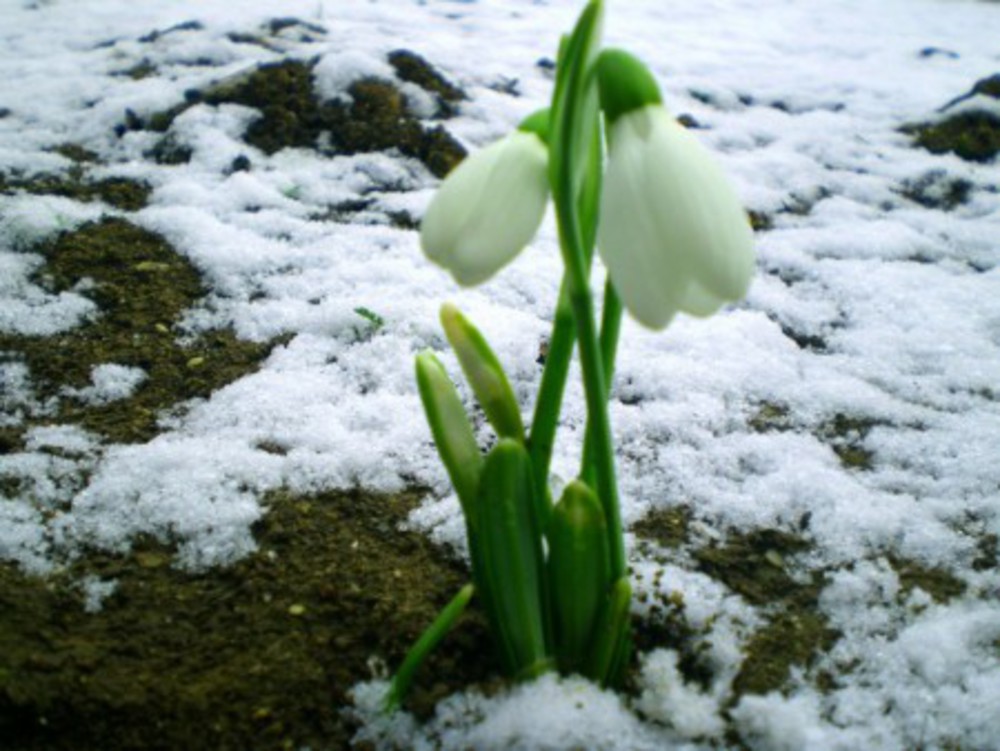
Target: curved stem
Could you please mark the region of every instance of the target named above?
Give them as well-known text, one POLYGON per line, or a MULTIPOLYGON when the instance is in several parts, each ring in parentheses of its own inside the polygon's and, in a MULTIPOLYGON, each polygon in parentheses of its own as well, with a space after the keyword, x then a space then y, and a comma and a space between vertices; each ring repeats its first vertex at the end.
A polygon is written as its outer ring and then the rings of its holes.
POLYGON ((611 557, 612 579, 625 575, 626 569, 622 527, 618 500, 612 437, 607 407, 607 391, 604 367, 584 259, 580 229, 572 202, 557 201, 557 212, 559 216, 564 259, 570 284, 570 297, 576 322, 581 364, 593 449, 597 491, 606 517, 611 557))
MULTIPOLYGON (((554 317, 554 321, 528 442, 535 478, 537 504, 545 511, 543 518, 547 520, 552 504, 548 484, 549 470, 564 390, 576 337, 574 313, 570 299, 570 285, 568 272, 564 272, 554 317)), ((600 130, 595 128, 592 140, 586 173, 578 202, 578 211, 584 243, 586 273, 589 277, 596 235, 603 171, 603 146, 600 130)), ((612 348, 610 359, 605 359, 606 369, 615 356, 612 348)))
POLYGON ((600 0, 592 0, 583 12, 561 55, 551 113, 550 176, 570 301, 574 313, 588 415, 591 425, 597 492, 606 516, 613 580, 623 576, 627 570, 615 474, 613 446, 606 399, 606 381, 589 283, 589 260, 593 245, 593 232, 596 209, 580 211, 580 191, 588 175, 594 174, 595 136, 600 132, 596 84, 593 78, 592 59, 596 54, 602 8, 600 0))
POLYGON ((533 468, 536 493, 536 504, 546 512, 543 517, 546 522, 551 506, 548 484, 549 471, 563 395, 568 374, 575 338, 573 311, 569 299, 569 280, 564 276, 561 286, 537 401, 530 431, 528 443, 533 468))

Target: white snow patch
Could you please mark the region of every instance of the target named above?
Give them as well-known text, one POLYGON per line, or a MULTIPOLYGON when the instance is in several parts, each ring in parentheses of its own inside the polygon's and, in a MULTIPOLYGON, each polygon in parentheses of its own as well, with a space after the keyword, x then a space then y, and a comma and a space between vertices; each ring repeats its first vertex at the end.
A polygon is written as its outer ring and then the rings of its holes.
POLYGON ((94 367, 91 371, 91 385, 81 388, 63 388, 63 394, 89 405, 101 405, 126 398, 132 395, 137 387, 147 379, 147 373, 141 368, 126 366, 114 363, 106 363, 94 367))

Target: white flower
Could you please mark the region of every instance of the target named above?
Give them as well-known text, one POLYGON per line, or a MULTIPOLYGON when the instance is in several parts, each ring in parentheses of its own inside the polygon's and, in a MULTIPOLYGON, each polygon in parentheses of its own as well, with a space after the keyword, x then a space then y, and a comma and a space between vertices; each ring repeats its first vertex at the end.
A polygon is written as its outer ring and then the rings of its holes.
POLYGON ((754 267, 753 234, 742 205, 713 156, 659 104, 650 104, 621 114, 610 127, 610 150, 602 194, 598 246, 614 285, 626 308, 641 324, 654 329, 663 329, 678 311, 705 317, 717 311, 725 302, 739 300, 746 294, 754 267))
POLYGON ((529 243, 542 222, 548 198, 547 147, 535 133, 518 130, 466 158, 445 180, 431 202, 421 225, 421 245, 428 258, 449 270, 459 284, 469 286, 482 283, 510 261, 529 243))

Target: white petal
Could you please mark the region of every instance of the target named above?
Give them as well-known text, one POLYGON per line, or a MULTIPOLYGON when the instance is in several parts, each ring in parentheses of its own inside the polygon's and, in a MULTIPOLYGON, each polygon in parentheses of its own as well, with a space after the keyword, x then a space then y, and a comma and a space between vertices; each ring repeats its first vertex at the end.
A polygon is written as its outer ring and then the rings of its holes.
POLYGON ((713 314, 725 301, 740 299, 746 292, 754 266, 752 231, 738 199, 711 155, 660 106, 649 106, 624 115, 611 128, 611 147, 602 198, 599 238, 600 251, 625 306, 638 321, 652 328, 663 328, 678 310, 701 316, 713 314))
POLYGON ((444 180, 428 209, 421 225, 421 244, 426 256, 450 271, 461 285, 474 285, 483 282, 505 265, 532 239, 542 221, 548 197, 547 154, 545 146, 536 135, 517 131, 467 158, 444 180))
POLYGON ((642 208, 648 203, 639 164, 646 157, 639 141, 618 143, 608 163, 603 186, 598 234, 598 248, 617 291, 627 309, 640 323, 657 330, 668 324, 677 310, 680 286, 674 283, 658 247, 661 242, 660 228, 651 213, 642 208))
POLYGON ((739 300, 746 294, 754 268, 753 235, 748 218, 737 195, 715 158, 695 137, 660 107, 653 111, 656 121, 652 130, 650 148, 658 155, 663 168, 649 170, 649 186, 662 210, 657 213, 665 232, 670 233, 698 282, 709 292, 725 300, 739 300))

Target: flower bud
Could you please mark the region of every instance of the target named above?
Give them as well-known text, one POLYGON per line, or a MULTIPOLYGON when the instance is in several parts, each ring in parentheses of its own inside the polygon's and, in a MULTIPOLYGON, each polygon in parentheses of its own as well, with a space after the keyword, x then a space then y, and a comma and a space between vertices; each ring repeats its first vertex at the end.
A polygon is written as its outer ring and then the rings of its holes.
POLYGON ((465 375, 489 421, 499 436, 509 438, 524 443, 524 428, 517 401, 510 383, 500 362, 481 333, 454 305, 447 303, 441 306, 440 317, 443 329, 456 354, 465 375))
POLYGON ((602 193, 598 243, 600 253, 623 304, 640 323, 655 330, 664 328, 679 310, 695 316, 709 316, 726 302, 740 300, 747 292, 754 267, 753 236, 747 215, 715 158, 660 105, 655 82, 641 63, 624 51, 603 54, 598 70, 602 99, 609 121, 609 155, 602 193))
POLYGON ((469 156, 448 175, 431 202, 421 224, 420 244, 428 258, 448 270, 459 284, 472 287, 486 281, 517 255, 534 237, 543 219, 548 197, 547 148, 538 133, 519 129, 504 138, 469 156))

